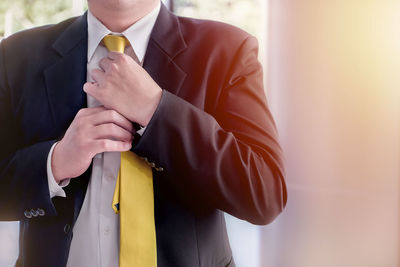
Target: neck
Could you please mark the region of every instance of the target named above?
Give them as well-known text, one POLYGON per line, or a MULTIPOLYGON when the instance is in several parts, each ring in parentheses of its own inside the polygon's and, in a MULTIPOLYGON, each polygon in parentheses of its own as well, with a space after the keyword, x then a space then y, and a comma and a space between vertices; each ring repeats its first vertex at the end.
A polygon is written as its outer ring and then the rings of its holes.
MULTIPOLYGON (((96 1, 93 3, 89 0, 88 5, 89 9, 95 17, 105 25, 110 31, 119 33, 124 31, 143 17, 152 11, 156 7, 160 0, 147 0, 129 1, 135 3, 111 3, 107 2, 103 4, 98 4, 102 1, 96 1)), ((124 2, 123 0, 118 2, 124 2)))

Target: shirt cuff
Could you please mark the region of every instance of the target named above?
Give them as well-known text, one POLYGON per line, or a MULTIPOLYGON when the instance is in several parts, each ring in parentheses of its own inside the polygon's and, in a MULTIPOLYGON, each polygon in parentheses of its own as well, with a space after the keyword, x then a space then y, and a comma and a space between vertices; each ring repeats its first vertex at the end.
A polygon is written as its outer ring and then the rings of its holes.
POLYGON ((71 179, 66 179, 64 180, 59 184, 56 182, 52 171, 51 164, 51 160, 53 152, 54 149, 57 143, 57 142, 51 147, 47 160, 47 174, 50 197, 51 198, 56 197, 54 196, 66 197, 65 190, 64 192, 63 187, 65 187, 69 184, 70 180, 71 179))

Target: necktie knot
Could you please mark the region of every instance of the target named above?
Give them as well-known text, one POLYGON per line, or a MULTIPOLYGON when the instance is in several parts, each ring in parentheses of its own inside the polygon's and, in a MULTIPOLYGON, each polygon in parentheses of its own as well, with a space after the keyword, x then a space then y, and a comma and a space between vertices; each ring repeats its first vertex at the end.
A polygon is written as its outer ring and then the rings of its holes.
POLYGON ((106 35, 103 39, 103 43, 110 52, 117 52, 124 53, 125 47, 128 46, 129 42, 126 37, 122 36, 113 35, 109 34, 110 35, 106 35))

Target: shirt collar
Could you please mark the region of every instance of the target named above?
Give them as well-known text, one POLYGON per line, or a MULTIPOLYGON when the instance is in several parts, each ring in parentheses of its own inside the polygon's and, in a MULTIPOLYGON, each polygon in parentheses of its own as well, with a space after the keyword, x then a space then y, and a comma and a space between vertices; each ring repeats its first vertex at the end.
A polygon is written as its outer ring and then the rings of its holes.
POLYGON ((116 33, 112 32, 95 17, 89 10, 87 18, 88 26, 88 49, 87 54, 88 62, 90 61, 96 49, 100 43, 103 38, 110 33, 118 35, 122 35, 126 37, 129 41, 139 61, 142 62, 145 55, 152 30, 154 26, 160 10, 161 6, 161 2, 159 2, 157 6, 149 13, 143 17, 123 32, 121 33, 116 33))

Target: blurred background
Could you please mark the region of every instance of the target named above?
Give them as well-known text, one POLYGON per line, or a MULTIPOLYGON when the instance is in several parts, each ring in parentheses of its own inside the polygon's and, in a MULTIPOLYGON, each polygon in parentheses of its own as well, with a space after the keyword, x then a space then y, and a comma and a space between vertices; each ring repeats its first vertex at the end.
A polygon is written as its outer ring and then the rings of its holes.
MULTIPOLYGON (((264 66, 266 90, 271 109, 275 117, 286 158, 288 195, 288 204, 283 214, 272 224, 260 228, 227 215, 228 230, 235 259, 238 267, 396 267, 400 266, 400 86, 400 0, 334 0, 328 1, 306 0, 171 0, 165 2, 178 15, 220 20, 239 26, 257 37, 260 44, 260 60, 264 66)), ((0 0, 0 36, 7 36, 17 31, 38 25, 58 22, 68 17, 82 14, 86 7, 85 0, 0 0)), ((17 253, 18 223, 4 222, 0 224, 0 267, 13 266, 17 253)))

